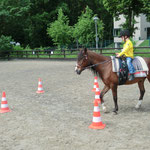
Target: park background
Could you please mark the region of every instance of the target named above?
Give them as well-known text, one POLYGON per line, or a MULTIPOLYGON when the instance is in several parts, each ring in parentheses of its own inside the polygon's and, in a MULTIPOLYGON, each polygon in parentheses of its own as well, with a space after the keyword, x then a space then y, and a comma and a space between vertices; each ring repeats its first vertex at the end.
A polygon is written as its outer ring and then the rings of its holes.
MULTIPOLYGON (((110 0, 92 0, 94 1, 86 0, 79 0, 81 1, 73 0, 58 0, 60 1, 44 0, 1 0, 0 3, 0 57, 3 58, 59 58, 76 58, 79 49, 83 47, 87 47, 90 49, 95 50, 95 47, 99 52, 103 53, 102 49, 106 48, 104 53, 109 53, 108 55, 118 51, 114 49, 114 38, 113 31, 114 29, 113 24, 114 18, 119 20, 119 15, 124 15, 126 21, 122 23, 121 28, 128 28, 133 36, 136 30, 135 26, 136 22, 134 17, 142 14, 146 15, 148 21, 150 21, 150 2, 147 0, 110 0), (98 48, 95 44, 95 40, 97 40, 98 48), (95 21, 94 18, 99 18, 95 21)), ((139 49, 140 48, 135 49, 135 52, 146 53, 141 56, 149 56, 150 39, 148 39, 139 45, 139 47, 146 47, 139 49)), ((138 41, 133 41, 135 47, 138 41)))
MULTIPOLYGON (((97 130, 89 129, 88 126, 92 123, 93 111, 94 92, 92 92, 94 79, 93 75, 90 71, 86 70, 79 77, 74 71, 76 60, 70 61, 70 58, 76 58, 79 50, 85 46, 92 50, 105 55, 111 55, 115 52, 121 49, 114 49, 113 34, 113 18, 123 13, 127 18, 122 28, 128 27, 134 34, 133 28, 134 22, 129 14, 136 15, 143 13, 149 20, 150 1, 148 0, 61 0, 0 0, 0 58, 5 59, 0 61, 0 95, 2 98, 2 92, 6 91, 6 98, 11 112, 0 114, 1 121, 0 126, 0 150, 94 150, 100 149, 107 150, 149 150, 150 132, 150 104, 149 99, 150 95, 149 88, 149 81, 144 82, 146 91, 142 107, 139 111, 134 109, 140 94, 137 84, 119 87, 118 95, 119 111, 118 115, 111 114, 113 107, 112 95, 110 91, 105 97, 105 100, 109 113, 105 114, 101 111, 102 120, 106 127, 104 130, 97 130), (98 29, 99 46, 96 50, 96 38, 94 17, 98 17, 97 25, 98 29), (42 83, 45 93, 41 94, 37 94, 38 82, 39 76, 42 80, 42 83), (22 58, 9 61, 7 61, 8 58, 22 58), (64 58, 69 59, 69 61, 64 61, 64 58)), ((141 55, 149 56, 150 47, 149 46, 149 38, 134 49, 141 55)), ((99 79, 100 91, 104 85, 99 79)), ((132 42, 136 45, 135 41, 132 42)))

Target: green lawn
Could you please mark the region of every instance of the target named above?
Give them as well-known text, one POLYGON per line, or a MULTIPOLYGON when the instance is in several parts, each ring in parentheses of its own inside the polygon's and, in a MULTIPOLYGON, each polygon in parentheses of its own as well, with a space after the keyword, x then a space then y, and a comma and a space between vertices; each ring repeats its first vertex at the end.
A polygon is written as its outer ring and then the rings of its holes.
POLYGON ((145 47, 150 46, 150 39, 148 40, 146 40, 142 42, 139 46, 140 47, 145 47))

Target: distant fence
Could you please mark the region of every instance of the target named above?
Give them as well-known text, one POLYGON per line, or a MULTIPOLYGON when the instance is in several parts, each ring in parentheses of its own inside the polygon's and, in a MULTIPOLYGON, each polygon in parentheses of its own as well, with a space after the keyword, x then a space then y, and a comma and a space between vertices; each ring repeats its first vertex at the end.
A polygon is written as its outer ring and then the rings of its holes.
MULTIPOLYGON (((77 58, 77 55, 80 50, 81 49, 71 49, 67 50, 63 49, 61 50, 40 50, 20 51, 5 51, 1 53, 0 54, 0 58, 3 59, 13 59, 18 58, 23 59, 23 58, 27 59, 31 58, 29 59, 46 58, 50 59, 57 58, 67 58, 65 59, 73 58, 77 58)), ((117 52, 121 52, 120 51, 121 48, 102 48, 96 49, 92 48, 94 49, 88 49, 94 51, 97 53, 99 53, 105 55, 113 55, 117 52)), ((150 47, 134 47, 135 52, 133 52, 137 55, 138 53, 139 55, 144 54, 144 56, 149 56, 150 58, 150 47)))

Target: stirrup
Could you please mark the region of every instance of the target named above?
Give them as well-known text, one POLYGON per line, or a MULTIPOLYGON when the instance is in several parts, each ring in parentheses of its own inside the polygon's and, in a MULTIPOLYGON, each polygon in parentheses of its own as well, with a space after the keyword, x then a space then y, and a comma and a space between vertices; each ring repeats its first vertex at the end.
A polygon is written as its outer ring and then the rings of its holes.
POLYGON ((132 73, 129 77, 129 81, 135 80, 134 79, 134 75, 132 73))

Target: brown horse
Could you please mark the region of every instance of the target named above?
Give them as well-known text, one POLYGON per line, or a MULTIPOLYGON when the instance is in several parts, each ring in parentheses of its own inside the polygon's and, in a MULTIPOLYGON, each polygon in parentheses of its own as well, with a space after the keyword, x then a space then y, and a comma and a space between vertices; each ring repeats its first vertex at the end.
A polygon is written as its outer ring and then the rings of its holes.
MULTIPOLYGON (((76 73, 79 74, 84 70, 86 69, 90 69, 95 73, 97 73, 102 80, 105 85, 101 92, 100 96, 103 110, 106 112, 106 107, 104 104, 103 96, 111 89, 112 91, 113 98, 115 107, 113 111, 116 115, 118 110, 117 97, 118 78, 118 77, 117 73, 112 71, 112 64, 111 57, 101 55, 87 49, 85 48, 79 52, 77 62, 75 69, 76 73)), ((134 78, 134 80, 130 81, 127 80, 125 84, 126 85, 137 83, 140 91, 140 95, 139 100, 136 106, 135 106, 137 109, 141 107, 141 105, 145 91, 144 84, 145 79, 147 78, 150 83, 150 58, 146 58, 146 56, 144 59, 148 66, 149 70, 147 77, 144 77, 134 78)))

